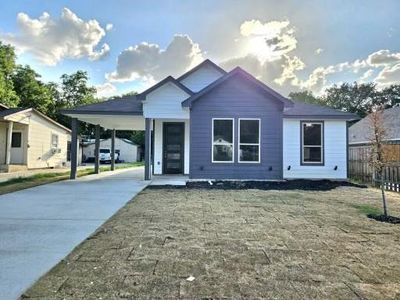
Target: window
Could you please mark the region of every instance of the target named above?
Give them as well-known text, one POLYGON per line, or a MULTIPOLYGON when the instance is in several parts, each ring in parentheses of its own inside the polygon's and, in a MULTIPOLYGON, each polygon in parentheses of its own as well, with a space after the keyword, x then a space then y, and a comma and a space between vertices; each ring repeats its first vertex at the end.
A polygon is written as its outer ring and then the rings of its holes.
POLYGON ((233 119, 213 119, 212 128, 212 162, 217 162, 226 163, 233 162, 234 157, 233 152, 234 130, 233 119))
POLYGON ((301 161, 303 165, 323 165, 324 161, 323 160, 323 150, 324 152, 323 145, 323 122, 301 122, 301 134, 302 138, 301 161))
POLYGON ((51 147, 55 149, 59 148, 58 147, 58 135, 54 134, 52 134, 51 137, 51 147))
POLYGON ((260 119, 239 119, 239 155, 238 162, 256 163, 260 163, 260 119))
POLYGON ((107 154, 111 153, 111 150, 109 149, 101 148, 99 151, 99 153, 107 154))
POLYGON ((21 148, 22 142, 22 133, 20 132, 12 132, 11 145, 12 148, 21 148))

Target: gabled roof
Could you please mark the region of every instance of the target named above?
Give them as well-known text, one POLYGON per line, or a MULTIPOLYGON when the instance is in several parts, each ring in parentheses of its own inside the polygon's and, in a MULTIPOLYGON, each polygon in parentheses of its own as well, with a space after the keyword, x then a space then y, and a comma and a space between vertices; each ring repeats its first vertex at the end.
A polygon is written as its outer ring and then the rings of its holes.
POLYGON ((7 118, 13 115, 19 114, 20 113, 31 112, 35 113, 44 119, 53 124, 67 131, 67 132, 71 132, 72 131, 68 128, 62 125, 49 117, 37 110, 32 108, 12 108, 2 111, 0 111, 0 119, 7 120, 7 118))
POLYGON ((181 103, 183 107, 191 107, 192 103, 196 101, 213 90, 213 89, 217 87, 226 81, 235 76, 240 76, 245 80, 249 81, 260 88, 267 93, 273 97, 274 99, 284 103, 285 106, 292 106, 292 101, 284 97, 275 91, 270 88, 260 81, 239 67, 237 67, 201 90, 181 103))
MULTIPOLYGON (((386 132, 386 141, 400 141, 400 106, 396 106, 391 108, 383 110, 383 124, 385 128, 386 132)), ((371 125, 370 126, 369 116, 366 116, 358 122, 353 125, 349 129, 349 144, 360 144, 369 143, 370 138, 372 134, 371 125)))
POLYGON ((215 69, 223 75, 225 75, 227 72, 223 69, 210 60, 208 58, 201 63, 195 67, 191 69, 176 79, 180 82, 190 75, 203 67, 208 66, 209 66, 215 69))
POLYGON ((124 115, 142 115, 143 111, 141 101, 137 97, 137 95, 130 95, 119 98, 105 101, 93 104, 86 105, 71 109, 60 110, 62 114, 93 114, 124 115))
POLYGON ((301 102, 292 100, 294 106, 286 108, 283 114, 285 118, 300 118, 304 117, 311 118, 321 118, 319 117, 334 119, 356 120, 360 118, 355 114, 338 110, 325 106, 318 105, 301 102))
MULTIPOLYGON (((124 138, 115 137, 116 140, 120 140, 126 143, 134 146, 138 146, 137 144, 132 141, 128 139, 124 138)), ((83 146, 87 146, 90 145, 95 144, 95 139, 92 139, 88 140, 83 140, 82 142, 83 146)), ((100 139, 101 142, 104 141, 110 140, 112 138, 108 138, 104 139, 100 139)))
POLYGON ((192 91, 178 81, 174 78, 171 76, 169 76, 164 79, 151 87, 138 95, 138 99, 143 100, 145 100, 146 96, 150 93, 162 86, 168 83, 172 83, 176 86, 181 89, 189 95, 193 95, 193 91, 192 91))

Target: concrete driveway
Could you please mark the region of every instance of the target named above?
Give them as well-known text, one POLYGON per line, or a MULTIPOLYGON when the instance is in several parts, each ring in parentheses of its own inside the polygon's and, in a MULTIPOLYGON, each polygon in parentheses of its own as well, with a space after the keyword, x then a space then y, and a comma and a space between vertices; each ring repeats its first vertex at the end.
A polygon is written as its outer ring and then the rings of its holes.
POLYGON ((36 280, 62 259, 75 247, 93 232, 128 201, 145 187, 147 183, 143 181, 143 168, 121 170, 83 177, 75 181, 65 181, 36 187, 0 196, 0 299, 15 299, 36 280))

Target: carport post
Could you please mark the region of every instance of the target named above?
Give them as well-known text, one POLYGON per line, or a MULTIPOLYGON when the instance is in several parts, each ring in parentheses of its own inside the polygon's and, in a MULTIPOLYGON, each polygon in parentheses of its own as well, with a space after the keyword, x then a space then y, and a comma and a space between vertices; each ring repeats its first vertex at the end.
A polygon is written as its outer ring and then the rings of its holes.
POLYGON ((116 131, 114 128, 111 132, 111 171, 114 171, 115 169, 115 141, 116 131))
POLYGON ((99 155, 100 149, 100 125, 96 125, 95 128, 95 163, 94 170, 95 174, 99 174, 100 172, 100 159, 99 155))
POLYGON ((78 140, 79 122, 77 118, 72 118, 71 123, 71 139, 70 160, 71 166, 70 175, 70 179, 76 179, 77 175, 78 155, 78 149, 79 143, 78 145, 78 140))
POLYGON ((151 118, 146 118, 145 121, 145 180, 151 180, 151 124, 152 122, 151 118))

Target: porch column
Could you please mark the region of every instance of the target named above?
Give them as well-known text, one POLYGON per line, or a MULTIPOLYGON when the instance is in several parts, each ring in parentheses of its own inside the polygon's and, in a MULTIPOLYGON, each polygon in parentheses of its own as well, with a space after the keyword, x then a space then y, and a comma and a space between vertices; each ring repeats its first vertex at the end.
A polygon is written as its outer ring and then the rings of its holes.
POLYGON ((115 169, 115 141, 116 131, 114 128, 111 133, 111 171, 114 171, 115 169))
POLYGON ((100 172, 100 159, 99 155, 100 149, 100 125, 96 125, 95 128, 95 163, 94 170, 95 174, 99 174, 100 172))
POLYGON ((10 164, 11 160, 11 149, 12 137, 13 127, 13 123, 11 120, 9 123, 8 121, 7 135, 6 152, 6 159, 5 164, 8 165, 10 164))
POLYGON ((150 180, 151 178, 151 125, 152 121, 151 118, 146 118, 145 121, 145 150, 144 148, 145 154, 145 180, 150 180))
POLYGON ((71 131, 72 131, 71 135, 71 139, 70 160, 71 166, 70 175, 70 179, 76 179, 77 175, 78 155, 78 146, 79 148, 78 139, 79 123, 78 119, 74 118, 72 118, 71 123, 71 131))

